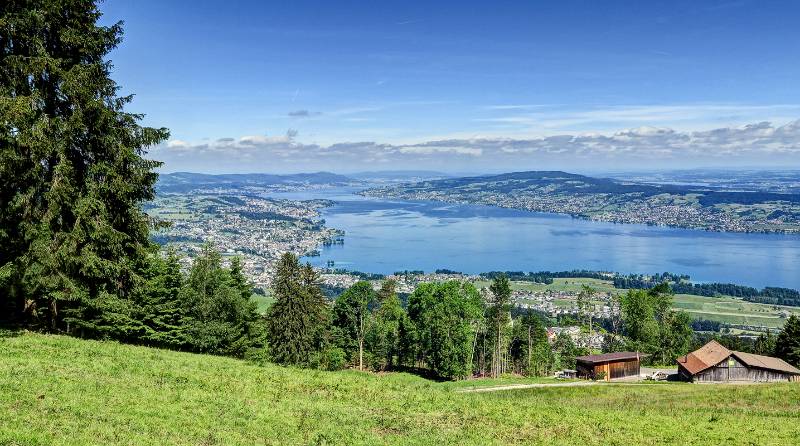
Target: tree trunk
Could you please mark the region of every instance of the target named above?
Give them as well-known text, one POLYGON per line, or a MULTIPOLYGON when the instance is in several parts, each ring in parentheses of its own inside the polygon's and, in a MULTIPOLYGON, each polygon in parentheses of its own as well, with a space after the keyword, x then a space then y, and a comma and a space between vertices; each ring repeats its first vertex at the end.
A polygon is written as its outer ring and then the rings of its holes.
POLYGON ((57 300, 51 297, 50 302, 50 313, 49 311, 50 327, 51 331, 55 332, 57 327, 57 314, 58 316, 57 300))
POLYGON ((359 339, 359 370, 363 370, 363 337, 359 339))
POLYGON ((529 376, 531 374, 531 370, 532 364, 531 366, 532 346, 531 332, 531 328, 529 325, 528 330, 528 359, 527 372, 529 376))
POLYGON ((359 326, 360 324, 359 331, 359 370, 363 372, 363 351, 364 335, 364 331, 363 314, 359 314, 359 326))
POLYGON ((497 378, 500 376, 501 364, 501 356, 500 358, 501 352, 501 326, 500 321, 498 318, 497 329, 497 340, 496 355, 495 368, 494 377, 497 378))

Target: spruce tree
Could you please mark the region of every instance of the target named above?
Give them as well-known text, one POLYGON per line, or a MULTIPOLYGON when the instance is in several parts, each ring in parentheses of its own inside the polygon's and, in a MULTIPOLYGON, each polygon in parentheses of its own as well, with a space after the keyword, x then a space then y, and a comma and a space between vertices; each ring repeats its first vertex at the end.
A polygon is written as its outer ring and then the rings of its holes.
POLYGON ((775 341, 775 355, 793 365, 800 367, 800 318, 795 315, 791 315, 787 320, 782 330, 775 341))
POLYGON ((220 254, 210 246, 206 245, 200 255, 195 258, 190 272, 179 298, 184 308, 183 312, 184 316, 181 322, 188 348, 196 351, 223 355, 242 356, 251 348, 257 345, 258 340, 253 337, 257 330, 253 326, 258 320, 255 302, 251 300, 249 295, 243 296, 242 278, 238 277, 239 273, 232 274, 232 270, 223 267, 220 254))
POLYGON ((145 272, 145 283, 137 289, 137 299, 141 307, 141 320, 144 328, 141 338, 141 342, 151 345, 168 348, 182 348, 187 344, 187 340, 183 324, 185 315, 185 310, 180 295, 184 280, 175 250, 169 250, 164 258, 156 253, 149 263, 149 267, 145 272))
POLYGON ((309 264, 302 268, 296 255, 286 252, 277 263, 273 289, 276 300, 270 308, 267 315, 267 336, 272 360, 279 364, 292 365, 309 365, 314 357, 323 347, 322 342, 327 321, 327 304, 317 282, 318 277, 309 264))
MULTIPOLYGON (((121 42, 122 24, 98 26, 101 13, 93 0, 6 0, 0 3, 0 179, 0 312, 22 322, 39 323, 53 330, 63 328, 63 313, 71 314, 73 321, 97 320, 99 313, 128 314, 135 309, 127 301, 149 249, 149 219, 139 205, 153 198, 158 162, 144 159, 145 149, 168 138, 168 130, 140 126, 142 116, 123 111, 133 96, 118 96, 119 86, 110 78, 112 65, 105 57, 121 42)), ((95 335, 96 324, 89 322, 75 328, 88 335, 95 335)))

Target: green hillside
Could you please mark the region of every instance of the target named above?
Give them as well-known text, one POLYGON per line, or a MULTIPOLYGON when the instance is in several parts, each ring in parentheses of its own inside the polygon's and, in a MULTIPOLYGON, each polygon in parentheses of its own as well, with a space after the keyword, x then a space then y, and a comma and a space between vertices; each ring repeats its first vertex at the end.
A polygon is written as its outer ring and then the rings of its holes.
POLYGON ((175 444, 198 445, 263 444, 569 444, 795 444, 800 437, 800 386, 789 384, 738 386, 675 384, 621 384, 568 388, 532 389, 485 393, 459 393, 457 383, 437 383, 407 374, 365 374, 354 372, 326 372, 257 365, 239 360, 39 334, 5 332, 0 339, 0 445, 175 444))

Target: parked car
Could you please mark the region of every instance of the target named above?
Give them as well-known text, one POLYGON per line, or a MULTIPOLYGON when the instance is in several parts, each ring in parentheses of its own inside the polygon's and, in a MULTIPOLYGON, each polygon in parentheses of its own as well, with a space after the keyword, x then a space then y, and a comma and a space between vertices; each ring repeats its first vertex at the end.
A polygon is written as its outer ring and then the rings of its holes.
POLYGON ((656 371, 651 374, 646 375, 645 378, 646 380, 661 381, 666 381, 668 378, 668 374, 662 371, 656 371))
POLYGON ((557 379, 573 379, 577 377, 577 372, 576 370, 564 369, 564 370, 556 372, 555 377, 557 379))

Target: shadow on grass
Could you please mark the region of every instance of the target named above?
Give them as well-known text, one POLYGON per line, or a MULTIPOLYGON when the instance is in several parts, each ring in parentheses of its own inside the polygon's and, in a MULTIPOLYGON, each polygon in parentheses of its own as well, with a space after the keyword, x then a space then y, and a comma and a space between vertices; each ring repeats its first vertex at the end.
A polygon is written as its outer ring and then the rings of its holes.
POLYGON ((400 366, 396 366, 390 369, 391 372, 399 372, 412 374, 420 377, 426 379, 437 382, 447 382, 452 381, 451 379, 443 378, 428 369, 415 367, 400 366))
POLYGON ((0 338, 10 338, 20 336, 22 333, 21 327, 13 324, 3 323, 5 322, 0 321, 0 338))

